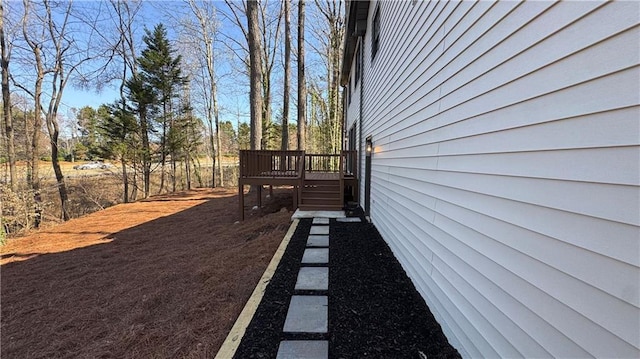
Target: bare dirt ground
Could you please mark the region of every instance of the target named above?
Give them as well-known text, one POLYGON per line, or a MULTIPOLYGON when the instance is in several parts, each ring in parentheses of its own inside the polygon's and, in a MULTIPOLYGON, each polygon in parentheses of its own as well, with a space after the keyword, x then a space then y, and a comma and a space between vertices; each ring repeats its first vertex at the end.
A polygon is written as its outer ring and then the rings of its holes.
POLYGON ((291 214, 279 209, 286 207, 291 210, 290 190, 275 190, 273 199, 262 201, 266 207, 254 212, 246 211, 246 221, 237 225, 237 191, 230 189, 201 189, 113 207, 9 242, 0 248, 1 358, 211 358, 218 350, 287 230, 291 214))

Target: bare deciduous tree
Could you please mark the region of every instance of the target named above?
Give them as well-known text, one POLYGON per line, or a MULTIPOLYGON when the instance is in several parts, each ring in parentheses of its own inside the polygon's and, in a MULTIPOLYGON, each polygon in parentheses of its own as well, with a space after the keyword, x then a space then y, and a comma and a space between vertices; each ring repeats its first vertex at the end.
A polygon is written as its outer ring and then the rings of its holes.
MULTIPOLYGON (((260 7, 260 21, 259 21, 263 45, 262 48, 262 80, 263 102, 263 114, 262 127, 263 131, 267 131, 271 128, 272 114, 272 77, 278 45, 282 15, 282 4, 280 4, 278 11, 275 16, 270 16, 269 4, 265 1, 260 7)), ((262 144, 262 149, 267 149, 269 144, 269 137, 263 135, 262 144)))
POLYGON ((215 175, 216 156, 217 157, 218 171, 218 176, 221 186, 224 186, 224 176, 222 164, 222 150, 220 129, 218 95, 217 86, 218 80, 215 65, 216 56, 214 51, 215 42, 218 29, 218 25, 216 21, 216 9, 211 2, 197 2, 194 0, 187 0, 192 13, 195 17, 199 26, 197 47, 201 57, 204 61, 205 87, 205 104, 206 113, 209 130, 209 140, 213 155, 214 171, 212 171, 212 187, 216 186, 215 175), (215 133, 213 128, 215 122, 215 133), (214 132, 215 134, 215 145, 214 142, 214 132))
MULTIPOLYGON (((272 122, 272 79, 276 61, 276 56, 278 49, 283 10, 283 4, 280 2, 258 1, 257 9, 258 13, 258 30, 260 34, 261 48, 261 68, 262 114, 261 132, 266 132, 271 128, 272 122)), ((227 34, 223 34, 227 42, 227 46, 233 52, 235 57, 243 64, 242 72, 245 73, 251 66, 248 60, 250 50, 248 45, 249 41, 248 36, 249 34, 248 27, 243 24, 242 17, 247 15, 247 8, 240 6, 238 2, 229 0, 225 0, 232 14, 223 13, 223 17, 237 25, 245 36, 246 44, 239 41, 234 36, 227 34)), ((261 135, 261 148, 266 149, 269 144, 269 136, 261 135)), ((271 146, 278 146, 276 143, 271 146)))
POLYGON ((35 190, 39 190, 39 162, 38 149, 41 131, 43 125, 41 100, 42 92, 42 88, 45 76, 45 70, 42 57, 42 39, 35 39, 28 33, 29 25, 29 1, 23 0, 24 10, 23 16, 21 21, 23 38, 29 51, 31 51, 33 58, 32 64, 35 78, 32 90, 26 87, 12 77, 13 83, 27 93, 33 98, 34 102, 33 124, 31 133, 27 136, 30 142, 29 159, 29 167, 27 177, 28 184, 35 190))
POLYGON ((259 11, 259 4, 257 0, 248 0, 247 5, 248 37, 248 41, 250 64, 250 101, 251 123, 251 128, 250 145, 252 150, 257 150, 261 149, 262 135, 263 100, 261 91, 262 85, 262 56, 259 21, 258 19, 259 11))
POLYGON ((297 131, 298 143, 298 150, 304 150, 306 146, 306 90, 305 67, 304 29, 305 11, 305 0, 299 0, 298 17, 298 65, 297 69, 298 91, 298 109, 297 113, 298 121, 297 131))
POLYGON ((7 151, 10 173, 10 188, 15 191, 17 182, 16 175, 16 166, 15 143, 10 95, 9 72, 9 68, 11 49, 11 43, 7 47, 6 39, 4 17, 4 2, 0 0, 0 37, 1 59, 1 67, 2 77, 1 84, 2 88, 3 110, 3 115, 5 130, 7 151))
POLYGON ((341 149, 342 131, 342 102, 340 96, 340 84, 339 80, 341 64, 342 42, 344 35, 343 5, 341 0, 329 0, 325 1, 315 0, 315 7, 318 18, 310 23, 311 33, 313 38, 310 47, 322 61, 324 72, 320 74, 319 79, 313 81, 309 87, 312 99, 310 102, 316 106, 315 112, 318 116, 318 127, 315 132, 320 135, 321 141, 315 141, 319 146, 318 150, 331 153, 336 153, 341 149))
MULTIPOLYGON (((126 88, 126 81, 129 76, 137 77, 137 68, 135 48, 136 48, 133 34, 134 30, 133 26, 141 7, 141 1, 133 1, 111 0, 110 3, 113 10, 112 22, 115 28, 116 37, 107 41, 113 49, 115 56, 120 57, 121 67, 121 73, 119 80, 120 110, 123 115, 128 112, 126 104, 127 99, 126 88)), ((130 200, 129 193, 129 177, 127 171, 127 164, 126 157, 122 155, 121 162, 121 166, 123 173, 123 200, 126 204, 130 200)), ((149 192, 150 161, 147 156, 143 156, 143 172, 144 192, 147 196, 149 192)), ((137 194, 136 167, 136 162, 134 156, 132 163, 134 167, 133 176, 133 190, 130 198, 135 199, 137 194)), ((149 145, 148 136, 144 135, 142 137, 145 147, 142 153, 149 153, 149 145)), ((136 152, 132 151, 135 157, 136 152)))
MULTIPOLYGON (((27 0, 23 0, 24 13, 22 30, 25 41, 30 49, 36 72, 33 91, 22 85, 18 85, 33 97, 35 111, 32 162, 32 182, 34 189, 38 189, 39 185, 38 181, 37 134, 40 130, 43 113, 48 133, 51 150, 51 159, 61 202, 61 217, 65 220, 69 219, 67 208, 68 194, 63 174, 61 170, 58 155, 60 130, 58 120, 58 113, 64 90, 68 84, 70 79, 80 71, 82 65, 98 57, 90 46, 90 41, 80 41, 71 28, 71 21, 73 6, 73 1, 60 4, 45 0, 39 7, 27 0), (47 107, 43 106, 43 85, 45 81, 51 86, 47 95, 48 102, 47 107)), ((92 76, 88 72, 81 77, 86 80, 92 76)), ((84 34, 84 39, 91 39, 90 34, 84 34)), ((101 70, 95 70, 90 73, 95 73, 101 70)))
POLYGON ((291 40, 290 17, 290 4, 291 0, 284 0, 285 35, 284 71, 283 107, 282 124, 281 148, 283 151, 288 149, 289 137, 289 129, 288 127, 289 115, 290 79, 291 49, 291 40))

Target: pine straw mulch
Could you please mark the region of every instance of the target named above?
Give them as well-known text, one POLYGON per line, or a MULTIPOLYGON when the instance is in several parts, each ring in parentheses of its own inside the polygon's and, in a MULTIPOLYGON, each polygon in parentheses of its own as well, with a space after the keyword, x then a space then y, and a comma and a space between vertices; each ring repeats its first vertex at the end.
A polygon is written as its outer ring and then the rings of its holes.
POLYGON ((33 234, 27 237, 14 239, 0 249, 1 358, 146 358, 157 357, 210 358, 216 353, 288 229, 291 213, 279 210, 285 206, 291 209, 290 190, 276 190, 273 200, 262 201, 267 206, 259 211, 248 211, 245 222, 237 225, 237 191, 232 189, 201 189, 173 195, 154 197, 145 201, 120 205, 33 234))

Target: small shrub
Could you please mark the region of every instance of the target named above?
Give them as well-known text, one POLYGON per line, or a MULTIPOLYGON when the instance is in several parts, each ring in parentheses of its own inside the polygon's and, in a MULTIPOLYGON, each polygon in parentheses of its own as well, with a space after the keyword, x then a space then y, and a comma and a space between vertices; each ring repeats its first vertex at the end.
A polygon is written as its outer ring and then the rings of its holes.
POLYGON ((4 219, 1 219, 0 222, 0 246, 2 246, 6 244, 6 235, 4 227, 4 219))
POLYGON ((35 213, 34 191, 30 189, 20 189, 13 191, 8 185, 0 185, 2 206, 2 230, 4 236, 15 234, 30 229, 33 224, 33 220, 35 213))

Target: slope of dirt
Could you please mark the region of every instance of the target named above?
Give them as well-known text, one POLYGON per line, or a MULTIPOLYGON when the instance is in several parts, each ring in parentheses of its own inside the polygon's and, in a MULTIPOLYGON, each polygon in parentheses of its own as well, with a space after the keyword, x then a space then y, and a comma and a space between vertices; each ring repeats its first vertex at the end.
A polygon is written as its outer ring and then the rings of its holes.
POLYGON ((1 358, 115 358, 170 357, 209 358, 215 355, 287 230, 291 214, 280 209, 285 206, 291 209, 290 190, 276 190, 274 199, 264 201, 267 207, 258 212, 247 213, 245 222, 234 224, 238 217, 236 191, 228 189, 198 190, 113 207, 13 241, 0 248, 1 300, 1 358))

